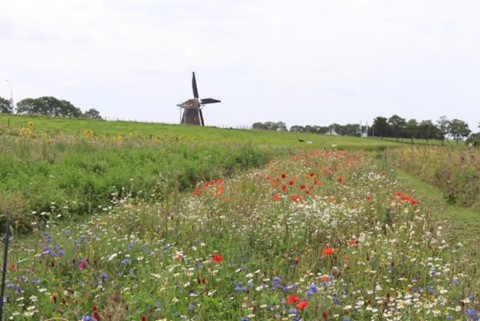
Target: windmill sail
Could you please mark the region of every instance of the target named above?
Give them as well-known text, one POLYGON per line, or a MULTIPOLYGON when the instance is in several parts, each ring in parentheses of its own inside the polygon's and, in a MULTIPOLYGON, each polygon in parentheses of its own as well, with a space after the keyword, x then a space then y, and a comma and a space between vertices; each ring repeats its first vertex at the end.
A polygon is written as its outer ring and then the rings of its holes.
POLYGON ((198 90, 196 82, 195 74, 193 71, 192 75, 193 73, 192 81, 192 85, 194 98, 198 99, 199 97, 198 90))

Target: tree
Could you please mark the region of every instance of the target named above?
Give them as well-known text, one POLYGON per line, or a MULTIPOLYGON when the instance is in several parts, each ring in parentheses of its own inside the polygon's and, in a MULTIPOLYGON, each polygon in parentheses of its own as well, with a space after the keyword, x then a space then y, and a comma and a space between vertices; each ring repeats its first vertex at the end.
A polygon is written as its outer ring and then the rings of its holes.
POLYGON ((9 114, 13 113, 13 108, 12 103, 8 100, 2 97, 0 97, 0 113, 9 113, 9 114))
POLYGON ((254 123, 252 126, 253 129, 262 130, 282 131, 286 131, 288 130, 286 124, 283 122, 274 122, 268 121, 264 123, 258 122, 254 123))
POLYGON ((449 123, 448 131, 453 137, 457 143, 458 146, 458 144, 460 139, 468 137, 471 132, 469 128, 467 123, 461 120, 457 119, 452 119, 449 123))
POLYGON ((291 126, 290 129, 291 132, 304 132, 305 128, 303 126, 297 125, 293 125, 295 126, 291 126))
POLYGON ((480 146, 480 131, 479 133, 475 133, 470 135, 468 139, 466 141, 467 144, 477 147, 480 146))
POLYGON ((374 133, 375 134, 381 137, 382 140, 384 136, 388 131, 389 129, 389 125, 387 119, 387 118, 379 116, 375 118, 373 122, 372 129, 374 133))
POLYGON ((101 115, 100 117, 100 112, 93 108, 91 108, 85 112, 84 115, 86 118, 93 119, 102 119, 101 115))
POLYGON ((257 130, 266 130, 268 129, 266 125, 264 123, 260 122, 256 122, 252 125, 252 129, 257 130))
POLYGON ((406 129, 411 138, 412 144, 414 139, 418 134, 419 130, 419 126, 417 121, 415 119, 411 119, 407 122, 406 127, 406 129))
POLYGON ((396 137, 397 142, 398 141, 399 135, 401 130, 405 128, 407 124, 405 119, 397 115, 392 115, 388 120, 388 122, 393 129, 396 137))
POLYGON ((20 100, 17 104, 17 113, 20 114, 34 114, 39 113, 39 111, 36 104, 34 99, 30 98, 25 98, 27 99, 20 100))
POLYGON ((446 136, 449 132, 449 120, 445 117, 447 116, 442 116, 436 121, 437 123, 437 127, 441 135, 440 139, 442 140, 442 144, 443 146, 444 142, 446 136))
POLYGON ((419 124, 418 129, 418 134, 420 138, 426 139, 428 145, 428 143, 429 139, 436 138, 440 138, 441 134, 438 129, 432 122, 431 120, 424 120, 419 124))
POLYGON ((60 100, 54 97, 49 96, 45 96, 34 99, 29 98, 19 101, 17 105, 17 113, 24 114, 33 114, 49 116, 60 117, 80 117, 82 114, 81 110, 69 102, 65 100, 60 100))

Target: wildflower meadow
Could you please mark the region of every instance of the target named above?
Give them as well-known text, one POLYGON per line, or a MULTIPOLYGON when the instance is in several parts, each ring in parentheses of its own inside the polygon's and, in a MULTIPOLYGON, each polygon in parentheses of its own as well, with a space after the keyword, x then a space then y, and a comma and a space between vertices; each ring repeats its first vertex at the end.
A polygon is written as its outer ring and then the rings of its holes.
POLYGON ((43 229, 36 229, 30 242, 14 241, 10 252, 5 301, 5 318, 14 320, 346 320, 479 320, 478 283, 475 266, 464 244, 448 244, 446 230, 434 219, 422 202, 395 179, 393 173, 380 166, 366 153, 330 150, 300 153, 292 157, 271 161, 267 166, 226 179, 221 177, 200 183, 192 193, 178 195, 172 194, 157 203, 145 203, 129 195, 113 200, 112 204, 83 222, 56 225, 43 229))
MULTIPOLYGON (((232 142, 200 142, 191 136, 162 140, 142 135, 96 135, 92 129, 78 135, 60 134, 45 136, 39 133, 39 124, 32 121, 25 130, 2 136, 4 168, 4 194, 16 197, 2 199, 2 218, 13 220, 6 272, 3 319, 7 320, 130 321, 217 320, 353 321, 376 320, 480 320, 478 235, 452 236, 451 223, 440 220, 428 200, 398 179, 394 167, 385 161, 384 146, 373 152, 370 147, 344 149, 329 145, 291 147, 239 145, 232 142), (84 203, 96 194, 98 200, 87 213, 72 210, 72 205, 84 203), (23 196, 36 193, 48 204, 43 212, 34 211, 36 204, 23 196), (15 169, 24 176, 20 182, 13 179, 15 169), (82 192, 76 193, 75 186, 82 186, 82 192), (77 179, 68 186, 67 178, 77 179), (68 169, 76 169, 71 176, 68 169)), ((369 144, 360 139, 351 144, 369 144)), ((409 151, 398 148, 399 155, 409 151)))

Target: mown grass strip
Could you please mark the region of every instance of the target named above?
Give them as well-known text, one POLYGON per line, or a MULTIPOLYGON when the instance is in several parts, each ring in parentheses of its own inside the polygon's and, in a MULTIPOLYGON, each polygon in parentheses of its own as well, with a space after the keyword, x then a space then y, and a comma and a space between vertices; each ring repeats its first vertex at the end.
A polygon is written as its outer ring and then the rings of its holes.
MULTIPOLYGON (((480 247, 480 239, 479 235, 480 229, 480 221, 479 212, 470 208, 449 204, 445 199, 442 191, 438 188, 422 181, 415 177, 400 169, 395 169, 399 179, 408 186, 416 191, 427 204, 435 218, 446 221, 450 224, 453 240, 464 243, 467 242, 476 244, 480 247)), ((480 265, 480 257, 476 262, 480 265)))

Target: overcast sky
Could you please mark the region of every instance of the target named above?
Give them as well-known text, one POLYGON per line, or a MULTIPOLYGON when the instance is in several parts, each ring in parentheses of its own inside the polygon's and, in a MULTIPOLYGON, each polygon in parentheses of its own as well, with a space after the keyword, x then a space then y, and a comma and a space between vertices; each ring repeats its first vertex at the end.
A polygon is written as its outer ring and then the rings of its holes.
POLYGON ((436 121, 440 116, 467 121, 472 131, 477 131, 480 120, 480 0, 201 0, 0 0, 0 97, 9 98, 11 86, 15 100, 51 96, 67 100, 84 111, 92 107, 110 119, 149 121, 178 124, 181 114, 177 104, 192 97, 191 72, 195 70, 200 98, 220 98, 222 103, 204 106, 205 125, 230 127, 250 126, 257 121, 284 121, 288 127, 295 125, 322 125, 372 122, 376 116, 390 117, 395 114, 407 119, 436 121))

